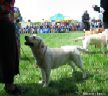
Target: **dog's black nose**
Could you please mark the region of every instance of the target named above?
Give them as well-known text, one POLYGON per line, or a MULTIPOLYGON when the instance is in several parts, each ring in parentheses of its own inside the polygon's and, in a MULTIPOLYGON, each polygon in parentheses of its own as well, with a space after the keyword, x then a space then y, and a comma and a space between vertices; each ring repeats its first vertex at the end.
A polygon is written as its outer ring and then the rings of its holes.
POLYGON ((28 36, 25 36, 25 40, 29 39, 28 38, 28 36))

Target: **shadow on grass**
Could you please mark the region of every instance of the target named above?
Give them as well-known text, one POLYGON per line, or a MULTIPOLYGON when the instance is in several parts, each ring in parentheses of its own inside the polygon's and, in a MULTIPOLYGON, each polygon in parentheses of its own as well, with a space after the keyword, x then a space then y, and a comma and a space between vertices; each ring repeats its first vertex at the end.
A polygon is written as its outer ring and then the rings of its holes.
POLYGON ((85 79, 82 78, 82 73, 80 72, 75 72, 75 75, 71 77, 65 78, 64 77, 58 80, 51 80, 49 86, 45 88, 43 88, 41 84, 34 84, 36 83, 30 84, 20 84, 23 86, 27 88, 28 89, 29 89, 27 93, 26 92, 25 96, 80 96, 79 93, 78 86, 77 88, 77 83, 84 83, 90 76, 85 79))
MULTIPOLYGON (((77 96, 78 89, 75 83, 70 82, 69 77, 68 80, 63 79, 65 80, 64 81, 60 80, 61 81, 51 81, 50 85, 49 86, 49 87, 44 88, 41 84, 33 83, 25 84, 21 83, 23 84, 17 84, 23 87, 22 88, 26 89, 25 90, 25 92, 21 95, 19 96, 77 96)), ((10 95, 6 94, 3 90, 1 93, 0 91, 0 96, 13 96, 15 95, 10 95)))
POLYGON ((94 76, 92 75, 94 74, 92 74, 88 72, 86 72, 86 78, 82 78, 83 76, 82 75, 83 73, 79 71, 75 71, 74 73, 73 71, 73 75, 72 78, 73 76, 73 81, 77 83, 82 83, 86 81, 88 79, 94 76))
MULTIPOLYGON (((45 88, 41 86, 43 85, 36 83, 21 83, 17 85, 20 86, 26 90, 22 95, 19 96, 81 96, 81 92, 79 92, 79 90, 77 86, 78 83, 83 83, 93 75, 86 76, 88 77, 85 79, 82 78, 82 72, 78 71, 74 72, 72 75, 74 76, 70 77, 66 77, 68 78, 63 77, 58 80, 51 80, 49 86, 45 88)), ((3 89, 0 93, 0 96, 12 96, 14 95, 9 95, 4 92, 4 91, 3 89)))
POLYGON ((52 80, 49 85, 48 87, 44 88, 43 88, 41 84, 34 83, 28 84, 22 84, 20 85, 24 87, 27 88, 28 91, 26 91, 28 92, 23 95, 26 96, 77 96, 78 94, 78 86, 77 88, 76 83, 71 79, 73 78, 62 78, 59 80, 53 80, 55 81, 52 80))
MULTIPOLYGON (((25 93, 22 95, 20 96, 80 96, 79 93, 78 86, 77 88, 77 83, 82 83, 86 81, 84 80, 87 80, 89 77, 85 79, 83 79, 82 78, 82 73, 80 72, 75 72, 75 75, 71 77, 65 78, 64 77, 58 80, 51 80, 49 86, 45 88, 41 86, 43 85, 36 83, 28 83, 22 84, 24 83, 20 84, 17 84, 23 87, 25 89, 26 89, 25 93)), ((6 94, 3 90, 1 94, 0 92, 0 96, 9 96, 11 95, 6 95, 6 94)))

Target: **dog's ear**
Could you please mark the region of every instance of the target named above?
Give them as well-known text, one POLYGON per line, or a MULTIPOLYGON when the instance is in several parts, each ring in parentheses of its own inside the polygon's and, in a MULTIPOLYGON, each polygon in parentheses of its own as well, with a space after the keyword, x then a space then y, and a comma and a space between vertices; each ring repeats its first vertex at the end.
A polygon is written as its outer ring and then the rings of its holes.
POLYGON ((33 40, 37 39, 36 38, 36 36, 33 36, 33 40))

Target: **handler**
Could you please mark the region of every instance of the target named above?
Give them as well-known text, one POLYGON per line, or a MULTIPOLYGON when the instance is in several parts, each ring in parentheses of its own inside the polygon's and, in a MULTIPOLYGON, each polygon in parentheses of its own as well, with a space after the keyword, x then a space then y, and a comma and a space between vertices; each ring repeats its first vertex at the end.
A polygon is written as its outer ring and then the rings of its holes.
POLYGON ((108 0, 100 0, 100 7, 99 7, 96 5, 93 7, 95 11, 102 12, 103 14, 103 23, 104 29, 108 29, 108 0), (103 9, 102 10, 102 8, 103 8, 103 9))
POLYGON ((21 23, 20 22, 22 21, 22 17, 20 11, 18 7, 14 7, 14 21, 16 30, 16 34, 17 44, 19 57, 20 59, 20 48, 21 46, 20 41, 20 33, 21 23))
POLYGON ((5 85, 5 87, 4 88, 7 93, 12 94, 21 94, 21 90, 14 84, 14 76, 18 74, 19 74, 19 58, 17 45, 16 38, 16 34, 14 22, 14 15, 12 15, 13 13, 13 8, 15 1, 16 0, 0 0, 0 43, 1 41, 0 50, 0 83, 4 83, 5 85))

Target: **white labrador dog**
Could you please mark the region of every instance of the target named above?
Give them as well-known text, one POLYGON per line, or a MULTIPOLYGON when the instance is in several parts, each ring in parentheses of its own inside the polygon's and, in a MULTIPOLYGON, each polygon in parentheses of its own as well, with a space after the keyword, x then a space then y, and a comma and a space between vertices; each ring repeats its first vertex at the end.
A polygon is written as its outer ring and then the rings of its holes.
POLYGON ((107 50, 108 40, 108 32, 106 29, 104 32, 96 34, 92 34, 84 37, 86 38, 83 39, 83 48, 87 50, 88 50, 90 44, 91 45, 95 45, 99 47, 100 47, 101 50, 104 54, 107 50))
POLYGON ((83 78, 86 78, 86 73, 83 67, 83 65, 79 50, 80 48, 78 50, 78 48, 74 46, 70 48, 67 49, 66 47, 58 48, 50 48, 45 45, 41 37, 37 36, 25 36, 25 40, 26 40, 25 44, 30 46, 30 47, 37 62, 37 64, 40 68, 42 73, 42 79, 43 87, 44 87, 48 86, 49 82, 49 78, 51 70, 52 69, 53 69, 65 64, 69 64, 72 68, 73 66, 73 71, 75 71, 75 67, 74 65, 78 66, 82 71, 83 73, 83 78))

